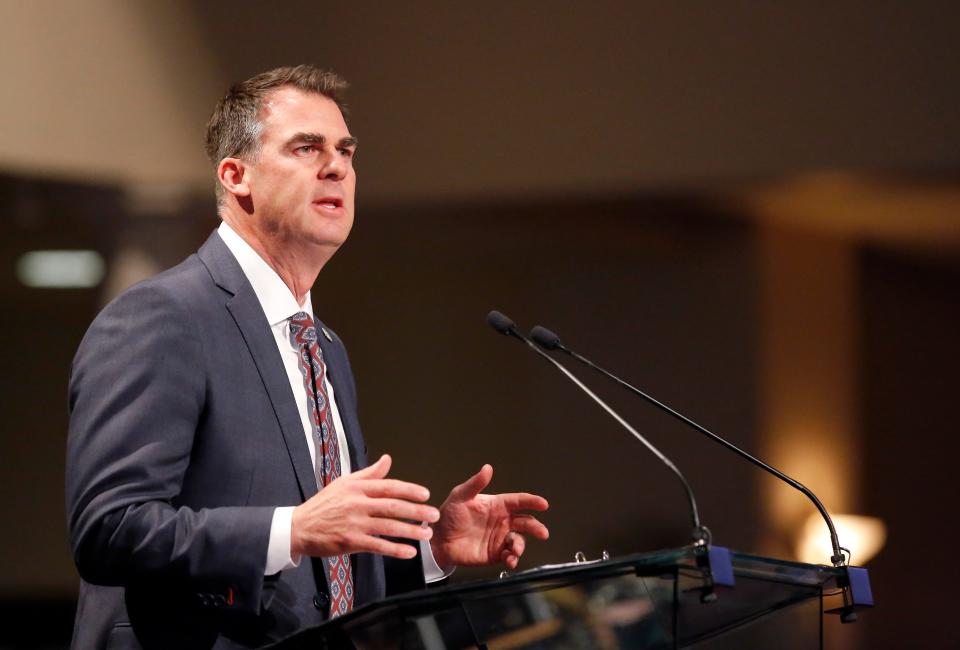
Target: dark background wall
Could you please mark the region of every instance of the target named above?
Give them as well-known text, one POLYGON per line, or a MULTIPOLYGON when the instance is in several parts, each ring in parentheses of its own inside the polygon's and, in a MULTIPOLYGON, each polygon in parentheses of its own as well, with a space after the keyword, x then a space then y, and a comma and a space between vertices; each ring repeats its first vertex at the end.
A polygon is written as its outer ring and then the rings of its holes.
MULTIPOLYGON (((578 549, 592 555, 671 545, 688 539, 689 517, 680 485, 643 448, 524 347, 493 332, 483 321, 488 309, 500 308, 527 328, 541 321, 563 333, 565 339, 689 410, 703 414, 718 428, 749 447, 754 431, 752 342, 753 302, 751 231, 745 224, 718 222, 692 207, 653 200, 590 205, 535 205, 494 211, 482 205, 367 213, 346 250, 326 269, 315 291, 315 309, 346 337, 361 384, 365 431, 374 449, 396 453, 398 474, 427 481, 438 495, 489 461, 495 466, 498 488, 538 491, 553 501, 549 519, 556 541, 531 547, 531 563, 571 558, 578 549)), ((601 384, 597 387, 688 472, 702 492, 704 515, 733 545, 755 545, 752 475, 670 421, 601 384), (709 486, 719 484, 745 498, 735 507, 709 486)))
POLYGON ((870 625, 871 641, 881 647, 892 638, 914 638, 917 647, 956 647, 960 642, 960 632, 955 625, 939 623, 951 620, 954 602, 948 588, 924 587, 932 582, 952 582, 957 573, 950 565, 950 542, 958 533, 952 513, 955 496, 957 422, 952 412, 958 386, 957 374, 960 363, 960 340, 956 334, 960 319, 960 264, 872 249, 863 253, 864 367, 864 426, 867 436, 863 447, 867 503, 870 510, 883 513, 893 532, 887 547, 870 569, 881 578, 877 585, 877 598, 892 598, 897 608, 888 616, 880 616, 870 625), (908 637, 903 621, 915 623, 908 637), (934 566, 943 566, 943 572, 926 570, 934 566))

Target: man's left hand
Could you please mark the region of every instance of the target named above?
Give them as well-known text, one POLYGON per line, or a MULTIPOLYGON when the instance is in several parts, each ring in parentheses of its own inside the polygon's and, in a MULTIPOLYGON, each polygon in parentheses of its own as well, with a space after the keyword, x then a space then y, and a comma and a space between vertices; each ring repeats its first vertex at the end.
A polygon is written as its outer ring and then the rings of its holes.
POLYGON ((492 480, 493 468, 487 463, 478 473, 454 488, 440 508, 440 520, 433 526, 434 534, 430 542, 434 557, 441 568, 448 569, 457 566, 478 566, 502 562, 510 569, 515 569, 525 548, 525 534, 544 541, 550 536, 547 527, 531 515, 519 511, 546 511, 549 503, 541 496, 525 493, 513 493, 493 495, 480 494, 492 480))

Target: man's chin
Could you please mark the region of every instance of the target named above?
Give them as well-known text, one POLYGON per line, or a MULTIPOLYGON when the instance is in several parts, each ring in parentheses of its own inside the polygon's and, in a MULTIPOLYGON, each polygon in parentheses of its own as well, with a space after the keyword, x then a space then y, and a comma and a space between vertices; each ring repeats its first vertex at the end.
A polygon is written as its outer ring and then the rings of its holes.
POLYGON ((305 238, 311 246, 323 251, 327 251, 331 254, 341 247, 347 240, 349 235, 349 231, 345 233, 333 233, 327 231, 315 234, 311 233, 305 238))

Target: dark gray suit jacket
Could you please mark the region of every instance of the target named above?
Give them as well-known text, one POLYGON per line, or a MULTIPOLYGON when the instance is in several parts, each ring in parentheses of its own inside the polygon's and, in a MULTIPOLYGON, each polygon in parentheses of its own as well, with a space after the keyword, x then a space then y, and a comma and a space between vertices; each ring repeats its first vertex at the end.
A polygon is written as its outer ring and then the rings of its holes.
MULTIPOLYGON (((179 265, 123 293, 100 313, 86 333, 74 360, 69 389, 70 423, 67 454, 67 507, 72 550, 82 579, 73 642, 75 648, 227 648, 259 646, 326 618, 326 578, 320 562, 305 559, 298 568, 267 577, 263 575, 273 510, 278 506, 300 504, 318 491, 297 407, 267 320, 248 280, 216 232, 200 250, 179 265)), ((359 469, 368 463, 357 415, 355 386, 344 346, 335 335, 332 342, 319 338, 345 430, 352 468, 359 469)), ((384 596, 386 584, 382 557, 368 554, 354 555, 356 607, 384 596)), ((400 580, 412 587, 423 585, 419 559, 402 564, 400 580)))

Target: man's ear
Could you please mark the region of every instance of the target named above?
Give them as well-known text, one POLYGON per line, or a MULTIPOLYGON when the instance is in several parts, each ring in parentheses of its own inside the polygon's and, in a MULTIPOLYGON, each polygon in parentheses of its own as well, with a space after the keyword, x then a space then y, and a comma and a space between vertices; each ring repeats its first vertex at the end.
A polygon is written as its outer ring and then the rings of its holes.
POLYGON ((248 170, 245 164, 241 159, 229 157, 221 160, 217 169, 217 176, 219 181, 225 192, 233 195, 238 198, 247 197, 250 195, 250 189, 248 181, 248 170))

